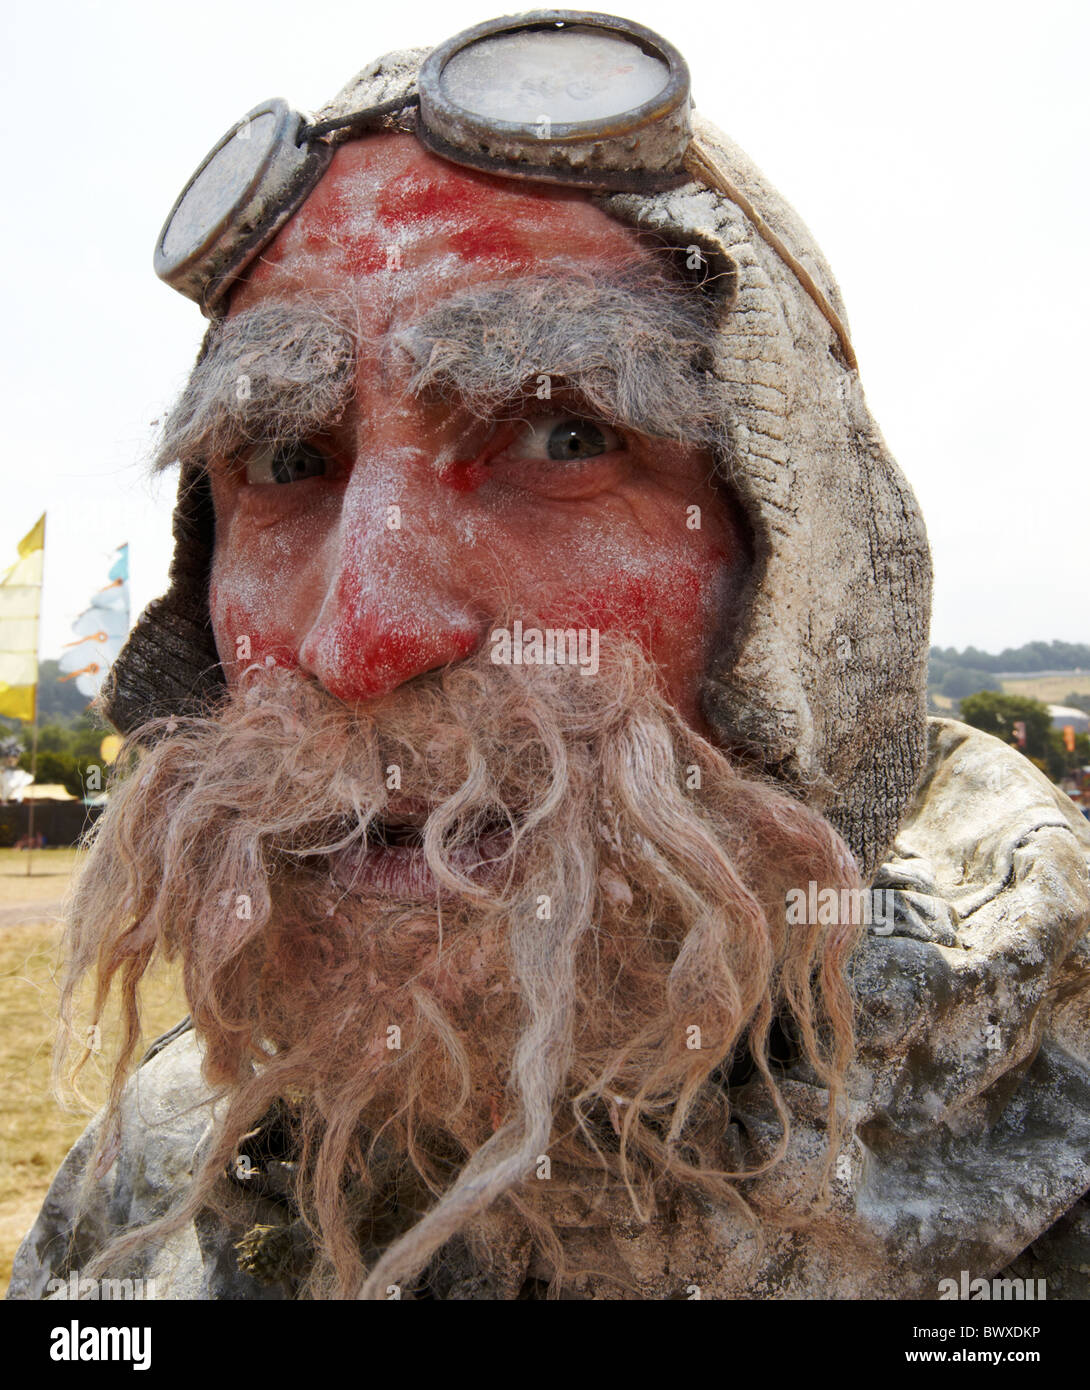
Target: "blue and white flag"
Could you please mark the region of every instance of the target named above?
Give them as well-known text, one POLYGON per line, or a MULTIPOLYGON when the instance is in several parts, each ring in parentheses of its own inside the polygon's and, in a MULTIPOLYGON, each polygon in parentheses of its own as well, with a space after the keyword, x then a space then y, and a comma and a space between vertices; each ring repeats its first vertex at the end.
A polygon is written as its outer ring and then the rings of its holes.
POLYGON ((58 663, 64 680, 74 680, 81 693, 92 699, 98 694, 107 672, 123 646, 129 629, 130 615, 128 547, 127 542, 119 547, 117 555, 108 572, 109 582, 92 597, 90 606, 71 625, 77 640, 68 644, 58 663))

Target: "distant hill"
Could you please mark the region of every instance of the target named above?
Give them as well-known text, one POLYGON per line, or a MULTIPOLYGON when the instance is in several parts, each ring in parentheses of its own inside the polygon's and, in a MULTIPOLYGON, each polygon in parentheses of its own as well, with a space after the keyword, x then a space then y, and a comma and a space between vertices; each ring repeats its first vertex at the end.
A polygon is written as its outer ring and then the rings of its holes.
POLYGON ((73 718, 82 714, 91 702, 77 689, 74 681, 61 682, 57 660, 44 660, 39 663, 39 719, 42 723, 73 718))
POLYGON ((1050 674, 1002 679, 1001 684, 1004 692, 1017 695, 1025 695, 1048 704, 1064 705, 1086 710, 1090 707, 1090 669, 1081 674, 1070 673, 1059 675, 1050 674))
POLYGON ((929 684, 938 684, 949 669, 962 668, 995 674, 1012 675, 1019 673, 1068 672, 1080 670, 1090 673, 1090 644, 1034 641, 1017 648, 1007 648, 997 654, 988 653, 971 646, 964 649, 931 647, 929 663, 929 684))
POLYGON ((989 653, 973 647, 963 649, 932 647, 929 654, 928 693, 931 707, 944 713, 956 712, 960 700, 972 694, 990 691, 1026 696, 1048 703, 1081 704, 1090 694, 1090 644, 1035 641, 1018 648, 1007 648, 998 653, 989 653))

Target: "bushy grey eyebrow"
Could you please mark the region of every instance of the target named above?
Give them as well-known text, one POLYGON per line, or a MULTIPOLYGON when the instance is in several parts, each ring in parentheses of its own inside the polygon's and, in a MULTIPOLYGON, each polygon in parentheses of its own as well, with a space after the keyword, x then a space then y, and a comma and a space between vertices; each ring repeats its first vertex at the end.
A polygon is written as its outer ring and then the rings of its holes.
POLYGON ((212 325, 182 394, 167 418, 152 460, 153 471, 161 471, 175 462, 204 461, 228 457, 250 445, 305 438, 338 422, 355 390, 356 339, 349 326, 321 308, 269 302, 212 325))
MULTIPOLYGON (((710 368, 714 332, 712 312, 697 291, 647 274, 604 282, 582 273, 520 277, 453 294, 409 323, 369 343, 387 374, 399 354, 408 362, 408 392, 451 400, 452 405, 488 419, 540 391, 543 378, 550 391, 574 390, 591 412, 642 434, 715 447, 722 439, 722 406, 710 368)), ((166 421, 151 464, 157 472, 176 462, 205 462, 232 457, 249 446, 304 439, 337 425, 354 393, 359 339, 346 308, 269 302, 213 324, 183 393, 166 421)))
POLYGON ((713 311, 695 290, 652 276, 606 283, 588 276, 559 274, 491 284, 454 295, 394 334, 394 341, 409 354, 414 366, 409 389, 456 399, 465 408, 486 419, 534 390, 542 377, 552 389, 573 388, 594 412, 643 434, 711 445, 720 442, 722 406, 710 373, 714 338, 713 311))

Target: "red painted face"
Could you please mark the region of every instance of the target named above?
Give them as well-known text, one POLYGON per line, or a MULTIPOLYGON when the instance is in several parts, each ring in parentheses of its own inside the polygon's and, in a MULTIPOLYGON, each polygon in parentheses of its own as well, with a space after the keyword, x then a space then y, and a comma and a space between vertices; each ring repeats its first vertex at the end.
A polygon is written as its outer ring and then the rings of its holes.
POLYGON ((713 460, 707 451, 613 430, 605 421, 579 427, 578 459, 550 457, 573 429, 573 409, 560 398, 532 404, 538 413, 518 424, 475 422, 454 403, 419 400, 366 347, 458 290, 541 269, 595 276, 625 260, 652 257, 630 230, 606 216, 585 194, 517 184, 459 169, 427 153, 411 136, 389 133, 350 143, 340 148, 322 181, 232 297, 232 316, 265 300, 289 301, 332 289, 352 297, 361 345, 355 396, 336 431, 313 441, 313 462, 298 481, 275 483, 256 465, 229 473, 213 469, 216 536, 210 603, 216 640, 229 680, 253 661, 301 667, 338 698, 354 703, 385 695, 418 675, 464 657, 488 641, 497 620, 521 614, 555 627, 596 627, 604 645, 616 630, 639 636, 661 670, 668 693, 684 717, 703 730, 697 695, 713 638, 747 561, 742 529, 724 498, 709 483, 713 460))

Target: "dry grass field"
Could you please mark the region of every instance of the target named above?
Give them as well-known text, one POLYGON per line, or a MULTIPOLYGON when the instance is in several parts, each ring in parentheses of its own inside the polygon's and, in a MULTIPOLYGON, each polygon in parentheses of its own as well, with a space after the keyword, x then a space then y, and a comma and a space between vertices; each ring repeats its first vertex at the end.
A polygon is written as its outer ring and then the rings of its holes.
POLYGON ((1004 691, 1009 694, 1027 696, 1051 704, 1063 704, 1066 697, 1071 694, 1090 695, 1090 672, 1089 674, 1033 677, 1005 679, 1001 682, 1004 691))
MULTIPOLYGON (((26 876, 26 853, 0 849, 0 1155, 0 1288, 7 1287, 14 1250, 35 1218, 55 1171, 88 1120, 88 1108, 63 1108, 50 1090, 51 1055, 58 1011, 59 911, 79 854, 75 850, 49 849, 33 854, 31 877, 26 876)), ((151 980, 145 994, 145 1032, 149 1041, 181 1019, 188 1010, 173 970, 151 980)), ((112 1017, 108 1015, 103 1028, 103 1053, 91 1060, 81 1075, 81 1088, 94 1108, 104 1098, 106 1065, 110 1047, 112 1017)))

